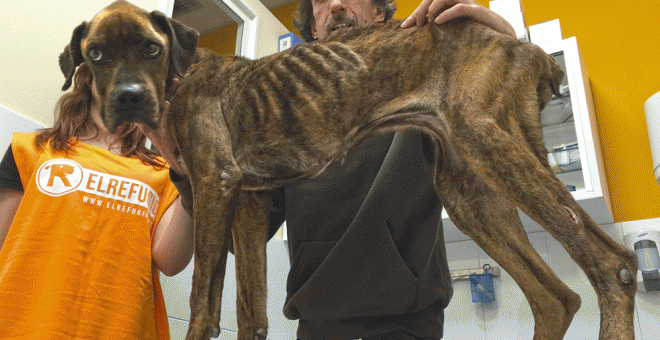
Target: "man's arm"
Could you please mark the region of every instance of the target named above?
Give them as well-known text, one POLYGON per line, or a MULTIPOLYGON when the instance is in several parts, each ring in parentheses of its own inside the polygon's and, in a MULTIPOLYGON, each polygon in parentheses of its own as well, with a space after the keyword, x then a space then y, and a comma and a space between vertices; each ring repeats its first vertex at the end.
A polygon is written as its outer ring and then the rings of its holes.
POLYGON ((193 216, 193 211, 192 190, 190 181, 188 177, 180 175, 170 168, 169 173, 170 181, 173 183, 177 190, 181 199, 181 204, 186 212, 191 216, 193 216))
POLYGON ((423 0, 414 12, 402 23, 401 27, 406 28, 417 26, 421 26, 427 23, 427 20, 432 20, 438 25, 458 17, 467 17, 492 28, 501 33, 511 36, 515 38, 516 36, 514 29, 505 19, 493 11, 474 0, 423 0))

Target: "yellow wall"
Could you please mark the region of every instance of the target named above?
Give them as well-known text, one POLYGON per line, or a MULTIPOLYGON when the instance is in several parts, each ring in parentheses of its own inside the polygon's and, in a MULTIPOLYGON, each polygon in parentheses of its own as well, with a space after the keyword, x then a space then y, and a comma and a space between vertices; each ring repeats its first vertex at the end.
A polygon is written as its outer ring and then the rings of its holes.
POLYGON ((294 32, 300 36, 300 35, 293 25, 293 19, 292 21, 293 13, 297 10, 298 4, 297 0, 289 3, 275 9, 271 10, 274 16, 280 20, 284 26, 292 32, 294 32))
POLYGON ((238 25, 236 24, 231 24, 213 32, 200 37, 198 46, 212 50, 221 55, 234 55, 235 53, 237 31, 238 25))
MULTIPOLYGON (((660 90, 660 3, 653 1, 616 1, 612 0, 544 1, 523 0, 527 25, 532 25, 559 17, 564 38, 576 36, 591 80, 607 178, 614 218, 618 222, 660 217, 660 188, 654 178, 643 104, 653 94, 660 90)), ((294 32, 290 17, 297 7, 295 2, 273 10, 273 14, 289 29, 294 32)), ((398 0, 395 18, 404 19, 410 15, 421 1, 417 0, 398 0)), ((488 7, 488 1, 478 0, 482 4, 488 7)))
POLYGON ((647 130, 643 106, 645 101, 660 89, 660 6, 656 1, 630 1, 623 2, 610 0, 592 1, 587 0, 544 2, 527 0, 523 2, 528 25, 559 18, 564 37, 576 36, 591 80, 602 149, 613 212, 615 221, 627 221, 660 217, 660 188, 654 178, 647 130))

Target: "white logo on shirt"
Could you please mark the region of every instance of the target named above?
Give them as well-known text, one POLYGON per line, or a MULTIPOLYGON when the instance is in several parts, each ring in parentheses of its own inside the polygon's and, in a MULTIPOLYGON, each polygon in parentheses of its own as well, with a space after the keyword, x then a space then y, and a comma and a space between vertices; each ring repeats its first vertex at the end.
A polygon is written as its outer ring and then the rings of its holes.
POLYGON ((106 208, 125 211, 133 211, 132 207, 138 206, 146 209, 149 216, 154 218, 159 207, 160 199, 155 190, 148 185, 140 181, 83 168, 77 162, 67 159, 53 159, 42 164, 38 170, 36 176, 38 189, 44 194, 55 197, 60 196, 76 191, 80 191, 113 200, 105 202, 106 208), (128 204, 113 203, 113 201, 120 201, 128 204))
POLYGON ((65 159, 54 159, 43 163, 37 172, 37 187, 44 193, 50 196, 60 196, 76 190, 82 182, 83 176, 83 168, 77 163, 73 161, 65 159))

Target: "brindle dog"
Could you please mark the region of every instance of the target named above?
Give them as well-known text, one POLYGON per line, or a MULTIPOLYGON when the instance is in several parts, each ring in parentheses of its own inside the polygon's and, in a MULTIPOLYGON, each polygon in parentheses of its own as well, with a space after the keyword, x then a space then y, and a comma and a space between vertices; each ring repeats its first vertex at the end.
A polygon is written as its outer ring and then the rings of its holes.
POLYGON ((556 90, 564 74, 554 60, 533 44, 520 42, 467 19, 455 20, 440 26, 432 24, 416 29, 402 30, 397 21, 354 29, 324 41, 299 45, 287 51, 256 60, 219 56, 205 50, 196 50, 197 32, 157 12, 149 13, 120 1, 77 28, 60 61, 69 85, 74 68, 83 61, 90 64, 103 99, 102 118, 111 131, 123 122, 135 121, 157 126, 160 122, 159 114, 169 76, 186 73, 172 102, 171 126, 193 187, 196 240, 190 323, 187 339, 205 339, 218 335, 225 262, 232 235, 237 264, 239 339, 264 339, 267 332, 265 242, 270 200, 265 191, 320 174, 329 163, 340 160, 349 148, 367 136, 379 132, 410 128, 422 129, 436 142, 435 186, 452 220, 516 280, 529 302, 535 319, 535 339, 562 339, 580 305, 580 297, 563 284, 532 247, 519 220, 517 207, 547 229, 565 248, 586 273, 597 293, 601 314, 600 339, 633 339, 633 309, 637 266, 634 254, 607 235, 582 209, 549 168, 538 114, 556 90))

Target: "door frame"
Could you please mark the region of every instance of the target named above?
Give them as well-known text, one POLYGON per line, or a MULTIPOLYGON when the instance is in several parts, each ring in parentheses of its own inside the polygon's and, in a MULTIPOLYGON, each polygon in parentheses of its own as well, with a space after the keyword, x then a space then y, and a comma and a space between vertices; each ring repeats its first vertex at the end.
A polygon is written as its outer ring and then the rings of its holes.
MULTIPOLYGON (((256 13, 251 7, 241 0, 210 0, 215 4, 224 12, 234 20, 238 25, 236 41, 236 50, 235 54, 241 56, 251 59, 256 59, 257 34, 258 22, 259 19, 256 13)), ((159 9, 169 17, 171 17, 173 12, 174 0, 159 0, 159 9)))

